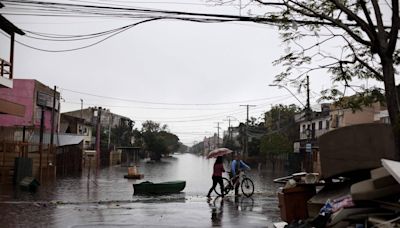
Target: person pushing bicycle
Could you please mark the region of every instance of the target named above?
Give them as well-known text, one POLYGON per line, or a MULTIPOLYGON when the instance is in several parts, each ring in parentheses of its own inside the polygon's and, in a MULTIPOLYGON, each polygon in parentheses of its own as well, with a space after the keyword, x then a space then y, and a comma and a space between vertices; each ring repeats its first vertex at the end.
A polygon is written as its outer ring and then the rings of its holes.
POLYGON ((235 196, 238 196, 239 194, 239 176, 240 172, 244 169, 250 170, 251 169, 246 163, 241 160, 241 156, 240 154, 236 154, 234 159, 231 164, 231 177, 230 177, 233 181, 235 188, 235 196))

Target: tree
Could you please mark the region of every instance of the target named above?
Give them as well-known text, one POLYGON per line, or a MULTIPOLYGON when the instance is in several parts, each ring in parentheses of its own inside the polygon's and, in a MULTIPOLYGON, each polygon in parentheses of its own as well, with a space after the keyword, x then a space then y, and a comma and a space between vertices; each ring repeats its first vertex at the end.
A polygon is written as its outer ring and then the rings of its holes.
POLYGON ((158 123, 150 120, 146 120, 142 125, 142 129, 140 133, 135 135, 140 136, 143 141, 143 144, 146 150, 150 151, 150 156, 152 160, 160 160, 162 155, 165 155, 178 150, 179 148, 179 138, 175 135, 167 131, 168 128, 166 124, 162 126, 158 123))
POLYGON ((166 152, 169 153, 177 152, 179 150, 180 146, 179 139, 176 135, 166 131, 161 131, 159 134, 162 139, 164 140, 165 144, 166 144, 167 150, 166 152))
MULTIPOLYGON (((364 97, 367 104, 373 101, 379 101, 380 94, 384 95, 394 133, 398 157, 400 153, 400 105, 399 96, 396 89, 395 78, 396 67, 400 62, 400 51, 397 45, 398 31, 400 27, 399 10, 399 0, 394 0, 384 3, 377 0, 321 0, 317 1, 299 0, 284 0, 280 2, 281 11, 269 14, 270 18, 275 18, 279 24, 280 31, 284 42, 289 43, 287 53, 274 63, 281 64, 286 68, 283 72, 276 76, 276 83, 294 83, 301 88, 304 84, 304 77, 312 72, 323 69, 331 73, 333 82, 332 88, 323 92, 334 97, 345 94, 347 88, 351 88, 359 97, 364 97), (371 79, 383 83, 384 91, 378 87, 365 88, 350 84, 356 79, 371 79), (332 54, 328 52, 328 47, 334 44, 339 45, 340 49, 332 54), (313 37, 316 41, 306 46, 302 44, 311 40, 306 37, 313 37), (343 92, 339 91, 337 87, 342 82, 344 86, 343 92)), ((271 2, 256 0, 260 5, 269 6, 271 2)))
POLYGON ((286 135, 279 133, 273 133, 266 136, 265 136, 261 139, 260 148, 260 152, 265 156, 267 160, 271 162, 273 170, 274 168, 275 170, 275 165, 280 155, 285 154, 286 154, 293 151, 292 143, 289 141, 286 135))
POLYGON ((262 138, 260 144, 260 152, 264 158, 272 163, 274 169, 276 162, 281 154, 284 154, 293 151, 293 142, 299 138, 299 128, 294 119, 295 114, 299 112, 300 108, 294 104, 290 105, 284 105, 280 104, 278 105, 272 106, 270 110, 265 113, 265 122, 264 124, 267 130, 267 135, 262 138))
POLYGON ((133 129, 133 122, 129 120, 128 124, 122 123, 116 126, 111 129, 111 134, 110 139, 111 137, 111 143, 117 146, 132 146, 131 141, 132 137, 134 136, 133 129))
POLYGON ((265 113, 265 121, 264 125, 269 133, 273 132, 277 132, 285 135, 288 139, 292 143, 299 138, 299 127, 296 123, 294 119, 295 114, 302 110, 297 106, 293 104, 289 105, 284 105, 280 104, 278 105, 272 106, 270 110, 265 113))

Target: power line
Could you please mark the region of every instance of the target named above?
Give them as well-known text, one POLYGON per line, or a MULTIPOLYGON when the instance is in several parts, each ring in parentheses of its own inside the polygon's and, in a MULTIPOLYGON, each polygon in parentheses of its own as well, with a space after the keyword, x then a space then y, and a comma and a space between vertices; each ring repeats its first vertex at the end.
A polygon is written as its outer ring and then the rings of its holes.
MULTIPOLYGON (((101 43, 113 37, 114 36, 119 34, 131 28, 140 24, 161 19, 162 18, 152 18, 154 19, 149 19, 138 22, 129 26, 123 28, 102 39, 91 44, 75 48, 59 50, 53 50, 38 48, 31 46, 19 41, 15 40, 15 42, 19 43, 19 44, 32 49, 40 51, 56 53, 54 52, 68 52, 75 51, 91 47, 101 43)), ((92 36, 90 39, 93 38, 92 36)), ((85 38, 88 39, 90 38, 85 38)))
POLYGON ((182 106, 208 106, 225 105, 242 103, 249 102, 261 101, 270 100, 272 99, 286 97, 286 95, 284 96, 280 96, 264 98, 240 101, 225 102, 215 103, 177 103, 157 102, 145 101, 130 99, 114 97, 100 95, 83 92, 82 92, 60 87, 61 90, 68 91, 74 93, 76 93, 95 97, 113 100, 117 100, 122 101, 137 103, 151 104, 160 105, 173 105, 177 106, 181 105, 182 106))

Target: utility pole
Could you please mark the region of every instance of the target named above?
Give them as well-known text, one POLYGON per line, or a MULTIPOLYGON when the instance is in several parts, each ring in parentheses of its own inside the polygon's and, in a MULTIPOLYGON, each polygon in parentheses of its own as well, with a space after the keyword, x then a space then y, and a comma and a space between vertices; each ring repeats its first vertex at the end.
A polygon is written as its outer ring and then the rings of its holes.
POLYGON ((311 115, 310 100, 310 94, 309 81, 309 77, 308 74, 306 78, 307 80, 307 84, 306 82, 307 90, 307 101, 306 106, 307 116, 308 114, 307 118, 310 120, 311 115))
POLYGON ((231 117, 229 116, 226 117, 229 119, 223 121, 228 121, 228 139, 230 142, 231 138, 231 117))
POLYGON ((99 169, 100 165, 100 142, 101 120, 101 112, 102 108, 100 107, 98 107, 97 112, 97 118, 96 135, 96 161, 97 167, 95 168, 99 169))
POLYGON ((249 107, 256 107, 256 105, 252 105, 246 104, 248 105, 241 105, 239 106, 246 107, 247 111, 246 119, 245 132, 245 142, 244 153, 244 157, 247 157, 248 155, 248 131, 249 115, 249 107))
POLYGON ((55 112, 56 98, 56 91, 57 93, 56 88, 58 87, 54 86, 53 95, 53 102, 51 116, 51 128, 50 143, 51 151, 53 151, 54 133, 54 124, 55 120, 54 116, 55 112))
POLYGON ((83 118, 83 99, 80 99, 81 103, 80 117, 82 120, 83 118))
POLYGON ((219 133, 219 128, 220 130, 219 124, 222 122, 216 122, 217 124, 217 128, 216 126, 217 130, 217 141, 216 145, 217 143, 217 148, 221 147, 220 146, 219 133))
POLYGON ((45 126, 45 107, 44 105, 40 105, 41 109, 40 130, 39 137, 39 173, 39 180, 42 181, 42 162, 43 144, 43 137, 45 126))
POLYGON ((108 149, 110 148, 111 138, 111 128, 113 121, 113 116, 109 111, 110 116, 109 117, 108 136, 108 149))
POLYGON ((227 116, 227 120, 223 120, 226 121, 228 121, 228 136, 229 140, 232 140, 232 133, 231 124, 231 120, 233 120, 232 118, 236 119, 237 120, 235 117, 231 116, 227 116))

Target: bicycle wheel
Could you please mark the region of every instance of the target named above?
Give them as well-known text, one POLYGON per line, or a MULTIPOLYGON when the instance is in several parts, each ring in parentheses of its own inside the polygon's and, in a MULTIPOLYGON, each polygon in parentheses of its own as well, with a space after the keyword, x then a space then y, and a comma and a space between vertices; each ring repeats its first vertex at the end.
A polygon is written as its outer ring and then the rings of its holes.
MULTIPOLYGON (((224 193, 224 195, 228 194, 231 189, 232 189, 229 179, 228 179, 224 177, 221 179, 223 179, 224 193)), ((221 190, 219 185, 218 185, 214 188, 214 192, 219 196, 223 195, 221 194, 221 190)))
POLYGON ((246 197, 250 197, 254 192, 254 185, 252 180, 246 177, 246 178, 243 179, 241 183, 241 188, 242 192, 246 197))

